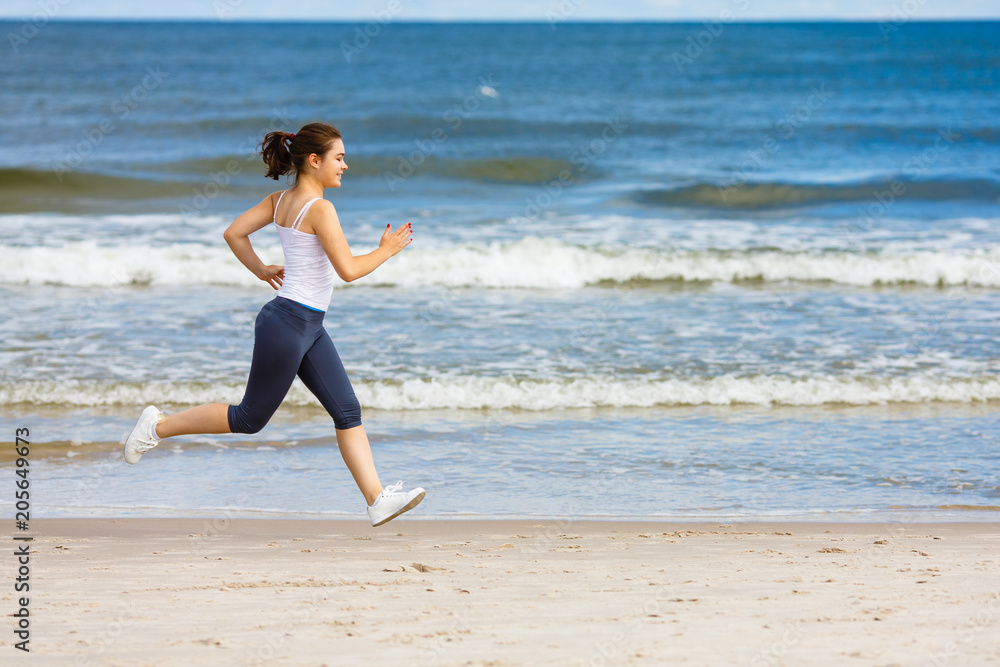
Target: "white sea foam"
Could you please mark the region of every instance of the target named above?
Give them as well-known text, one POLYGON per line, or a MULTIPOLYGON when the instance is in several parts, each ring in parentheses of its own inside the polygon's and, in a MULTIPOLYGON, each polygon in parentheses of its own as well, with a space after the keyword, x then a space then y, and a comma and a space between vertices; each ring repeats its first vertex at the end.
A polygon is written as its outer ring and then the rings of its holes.
MULTIPOLYGON (((252 285, 258 282, 227 249, 199 244, 108 246, 86 241, 54 247, 42 246, 23 247, 0 245, 0 284, 56 285, 106 287, 140 284, 199 284, 252 285)), ((263 257, 275 257, 274 249, 257 249, 263 257)), ((282 257, 278 247, 276 258, 282 257)))
MULTIPOLYGON (((1000 400, 1000 379, 991 376, 949 379, 926 375, 892 379, 824 377, 804 380, 770 376, 750 377, 725 376, 700 379, 629 380, 608 378, 587 378, 552 380, 462 376, 445 379, 416 379, 399 382, 358 380, 353 385, 365 409, 406 410, 441 409, 498 409, 547 410, 590 407, 647 407, 661 405, 734 405, 739 404, 805 406, 833 404, 874 405, 894 403, 977 402, 1000 400)), ((244 390, 243 384, 169 383, 123 383, 26 381, 0 387, 0 405, 23 404, 53 404, 81 406, 164 404, 197 404, 213 402, 239 402, 244 390)), ((318 406, 317 400, 297 381, 286 399, 287 405, 318 406)))
MULTIPOLYGON (((803 251, 667 251, 619 246, 583 247, 553 239, 529 237, 510 243, 473 244, 425 249, 411 248, 384 265, 378 272, 361 280, 359 284, 423 286, 550 289, 577 288, 603 282, 620 283, 635 280, 670 281, 703 281, 826 282, 858 286, 893 284, 1000 286, 1000 250, 969 252, 860 253, 803 251)), ((107 287, 134 284, 190 284, 255 285, 258 281, 223 247, 199 244, 108 246, 86 241, 52 247, 0 245, 0 284, 46 284, 107 287)), ((263 245, 256 249, 267 262, 281 262, 281 247, 263 245)))

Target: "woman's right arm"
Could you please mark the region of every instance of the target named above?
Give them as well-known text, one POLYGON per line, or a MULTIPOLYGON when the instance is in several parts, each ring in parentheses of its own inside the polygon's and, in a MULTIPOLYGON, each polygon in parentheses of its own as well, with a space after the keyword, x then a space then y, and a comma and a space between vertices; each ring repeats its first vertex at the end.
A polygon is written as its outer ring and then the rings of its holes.
POLYGON ((267 282, 276 290, 281 286, 285 267, 278 265, 265 265, 253 249, 249 235, 273 222, 274 208, 273 193, 253 207, 242 214, 230 225, 224 233, 224 238, 234 254, 245 267, 261 280, 267 282))
POLYGON ((336 211, 332 203, 323 199, 311 207, 304 222, 308 222, 318 237, 323 248, 339 277, 346 282, 351 282, 370 273, 387 260, 399 252, 412 241, 410 237, 412 230, 409 224, 402 225, 394 231, 388 226, 382 235, 378 249, 364 255, 354 256, 343 233, 336 211))

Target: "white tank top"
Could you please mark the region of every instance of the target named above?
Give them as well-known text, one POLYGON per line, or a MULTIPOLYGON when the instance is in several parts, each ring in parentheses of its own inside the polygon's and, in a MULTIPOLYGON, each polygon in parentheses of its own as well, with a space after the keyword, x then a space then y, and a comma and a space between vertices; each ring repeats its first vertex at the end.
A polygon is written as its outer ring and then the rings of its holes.
MULTIPOLYGON (((311 205, 322 198, 314 198, 306 202, 290 227, 282 227, 273 219, 282 246, 285 259, 284 279, 276 295, 295 301, 311 308, 325 312, 329 307, 334 280, 336 273, 317 236, 298 229, 311 205)), ((282 197, 288 191, 283 191, 275 207, 275 216, 282 197)))

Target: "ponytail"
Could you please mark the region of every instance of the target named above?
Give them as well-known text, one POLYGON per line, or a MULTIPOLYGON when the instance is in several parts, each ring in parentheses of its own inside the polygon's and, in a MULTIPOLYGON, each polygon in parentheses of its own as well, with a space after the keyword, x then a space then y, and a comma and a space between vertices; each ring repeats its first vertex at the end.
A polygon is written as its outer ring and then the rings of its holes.
POLYGON ((296 133, 274 131, 267 133, 259 146, 260 155, 268 170, 266 176, 275 180, 284 175, 295 173, 296 180, 304 167, 307 157, 313 153, 323 156, 331 147, 334 140, 341 138, 341 134, 335 126, 323 123, 311 123, 304 126, 296 133))
POLYGON ((266 135, 260 145, 260 153, 264 162, 268 169, 266 177, 276 180, 292 171, 294 165, 289 146, 294 135, 286 132, 274 131, 266 135))

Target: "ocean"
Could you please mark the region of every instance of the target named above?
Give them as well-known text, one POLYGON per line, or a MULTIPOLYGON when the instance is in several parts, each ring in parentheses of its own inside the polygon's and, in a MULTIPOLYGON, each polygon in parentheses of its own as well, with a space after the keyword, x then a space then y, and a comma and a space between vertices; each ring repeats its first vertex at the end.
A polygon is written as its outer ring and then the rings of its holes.
MULTIPOLYGON (((203 402, 240 402, 249 366, 254 316, 274 292, 240 266, 221 237, 233 217, 287 184, 268 181, 255 148, 264 133, 320 120, 343 132, 348 168, 341 188, 329 192, 355 254, 373 249, 385 224, 413 223, 414 243, 367 278, 336 286, 325 323, 354 382, 382 481, 424 486, 429 494, 414 516, 916 521, 999 520, 1000 501, 1000 22, 782 23, 407 23, 384 17, 365 23, 55 22, 27 32, 19 21, 0 24, 8 50, 0 64, 0 296, 0 433, 29 428, 34 516, 363 517, 364 502, 337 452, 332 421, 298 380, 270 425, 256 435, 189 436, 166 441, 134 467, 121 462, 120 444, 145 404, 172 411, 203 402)), ((265 261, 282 263, 277 234, 266 228, 250 238, 265 261)))

